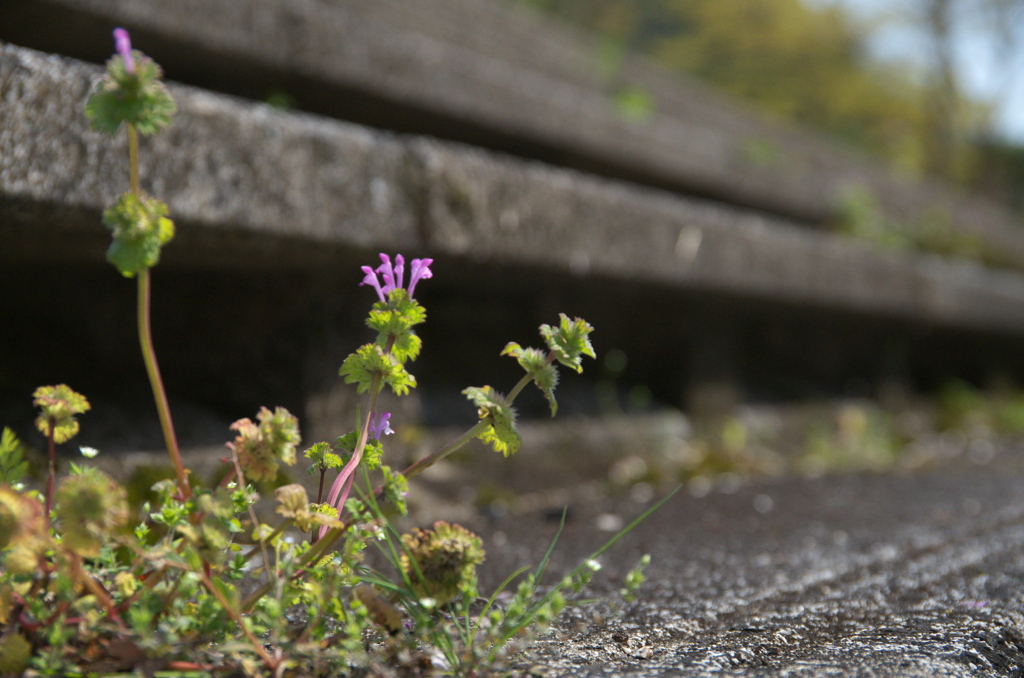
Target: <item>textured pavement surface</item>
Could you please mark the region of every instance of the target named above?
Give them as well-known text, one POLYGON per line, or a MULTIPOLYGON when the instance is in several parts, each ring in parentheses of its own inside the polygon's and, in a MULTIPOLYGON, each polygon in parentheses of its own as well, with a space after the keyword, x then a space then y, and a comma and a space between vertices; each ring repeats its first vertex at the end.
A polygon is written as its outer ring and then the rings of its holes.
MULTIPOLYGON (((602 557, 603 568, 594 581, 596 593, 611 593, 643 552, 654 557, 637 603, 598 603, 570 609, 522 667, 544 675, 929 676, 1019 676, 1024 666, 1024 476, 1012 452, 988 464, 958 463, 939 469, 902 476, 862 475, 719 485, 699 498, 683 490, 602 557)), ((612 533, 600 530, 639 513, 645 505, 627 497, 574 502, 551 567, 566 572, 612 533)), ((539 555, 557 530, 557 522, 543 510, 492 520, 485 542, 504 541, 517 547, 490 548, 488 567, 492 577, 539 555)))

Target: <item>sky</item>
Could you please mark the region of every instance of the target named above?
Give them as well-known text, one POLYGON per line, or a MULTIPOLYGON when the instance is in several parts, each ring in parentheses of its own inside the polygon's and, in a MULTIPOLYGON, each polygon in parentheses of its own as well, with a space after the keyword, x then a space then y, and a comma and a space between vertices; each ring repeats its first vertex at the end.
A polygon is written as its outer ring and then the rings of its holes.
MULTIPOLYGON (((963 7, 957 29, 956 67, 963 90, 969 95, 994 106, 994 124, 997 134, 1014 143, 1024 145, 1024 2, 1021 6, 1012 29, 1016 34, 1015 49, 1009 53, 1000 53, 991 28, 969 4, 972 0, 959 0, 963 7)), ((873 55, 882 60, 890 59, 907 60, 925 65, 930 51, 927 36, 905 18, 920 10, 921 0, 808 0, 811 5, 842 5, 856 17, 879 24, 869 45, 873 55)))

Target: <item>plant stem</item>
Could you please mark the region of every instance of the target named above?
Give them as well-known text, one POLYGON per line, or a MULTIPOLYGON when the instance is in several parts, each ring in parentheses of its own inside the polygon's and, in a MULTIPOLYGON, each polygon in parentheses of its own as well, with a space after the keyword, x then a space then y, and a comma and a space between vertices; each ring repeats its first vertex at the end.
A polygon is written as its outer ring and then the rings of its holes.
MULTIPOLYGON (((318 491, 316 503, 321 505, 323 497, 323 492, 326 473, 326 468, 322 467, 320 470, 320 475, 318 491)), ((310 539, 310 543, 316 543, 318 533, 318 529, 315 525, 311 530, 310 539)))
MULTIPOLYGON (((529 374, 525 374, 509 393, 507 397, 509 404, 513 402, 522 390, 532 381, 532 376, 529 374)), ((547 358, 548 365, 555 359, 552 352, 547 358)))
MULTIPOLYGON (((438 450, 425 457, 421 458, 405 469, 402 473, 407 479, 417 475, 462 447, 475 437, 489 425, 486 420, 481 420, 457 439, 445 447, 438 450)), ((514 387, 507 397, 509 404, 513 402, 526 385, 532 381, 531 375, 526 374, 514 387)), ((551 353, 548 357, 549 364, 555 357, 551 353)), ((379 495, 382 488, 377 488, 375 494, 379 495)))
POLYGON ((54 431, 56 425, 55 418, 51 416, 49 419, 48 434, 48 474, 45 503, 45 513, 47 525, 51 526, 51 513, 53 505, 56 470, 56 461, 54 431))
MULTIPOLYGON (((406 478, 417 475, 462 447, 475 437, 489 425, 486 420, 482 420, 448 445, 415 462, 402 472, 406 478)), ((292 577, 298 576, 309 563, 314 562, 336 543, 352 524, 351 519, 344 522, 342 526, 330 530, 308 551, 298 560, 299 568, 292 577)), ((271 590, 270 584, 265 584, 249 595, 241 606, 242 613, 247 612, 260 598, 271 590)), ((376 401, 377 377, 371 387, 373 396, 371 400, 371 406, 358 443, 365 445, 370 420, 376 401)), ((528 373, 515 385, 507 398, 510 404, 533 378, 528 373)), ((383 498, 383 485, 374 489, 374 496, 378 499, 383 498)), ((547 356, 548 363, 554 362, 555 357, 553 352, 547 356)), ((391 349, 392 341, 386 349, 391 349)))
POLYGON ((130 185, 132 193, 137 199, 140 195, 139 178, 139 171, 138 134, 134 124, 128 123, 127 128, 128 133, 129 155, 130 177, 130 185))
POLYGON ((71 560, 73 575, 89 592, 93 594, 106 610, 108 615, 123 629, 126 627, 121 619, 109 595, 102 585, 86 572, 83 567, 81 557, 74 553, 71 560))
MULTIPOLYGON (((170 410, 158 365, 152 340, 150 321, 150 283, 149 268, 138 273, 137 310, 137 320, 140 344, 147 373, 152 389, 165 442, 175 473, 179 490, 183 500, 191 499, 192 493, 181 456, 172 421, 170 410)), ((134 125, 129 123, 127 129, 129 153, 130 184, 132 193, 136 198, 140 198, 138 133, 134 125)))
POLYGON ((137 318, 140 344, 147 372, 152 389, 166 446, 174 469, 180 494, 185 501, 193 497, 176 438, 170 410, 153 346, 150 323, 150 284, 149 269, 138 273, 138 314, 137 318))
MULTIPOLYGON (((429 455, 418 460, 404 470, 402 474, 407 478, 417 475, 449 455, 458 450, 480 434, 489 424, 486 420, 482 420, 469 429, 458 438, 443 448, 434 452, 429 455)), ((375 491, 375 494, 379 494, 380 488, 375 491)))
POLYGON ((256 652, 264 662, 266 666, 273 671, 277 668, 278 662, 274 660, 264 647, 260 640, 258 639, 244 622, 242 615, 233 608, 230 603, 215 586, 210 578, 204 574, 200 574, 200 580, 211 594, 216 598, 225 611, 240 628, 256 652))
MULTIPOLYGON (((288 518, 283 522, 262 540, 265 542, 271 543, 283 532, 294 524, 294 518, 288 518)), ((242 556, 246 562, 260 552, 257 549, 253 548, 242 556)))
MULTIPOLYGON (((265 573, 272 580, 277 578, 277 569, 275 565, 273 572, 271 570, 271 563, 266 548, 266 543, 260 533, 260 523, 252 505, 250 503, 247 507, 250 518, 257 537, 263 559, 265 573)), ((234 448, 232 448, 232 459, 237 477, 239 487, 245 488, 244 475, 238 455, 234 448)))

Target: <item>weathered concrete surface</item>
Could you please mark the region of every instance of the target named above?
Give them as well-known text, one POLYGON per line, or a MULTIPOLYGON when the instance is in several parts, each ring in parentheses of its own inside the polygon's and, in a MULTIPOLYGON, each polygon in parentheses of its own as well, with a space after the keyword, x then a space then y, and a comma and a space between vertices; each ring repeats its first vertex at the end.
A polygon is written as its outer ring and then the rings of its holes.
MULTIPOLYGON (((189 88, 173 88, 181 110, 170 129, 143 145, 143 187, 168 200, 186 246, 167 249, 167 262, 282 263, 286 250, 256 240, 267 235, 282 243, 307 242, 328 262, 332 249, 401 249, 618 279, 635 279, 689 290, 957 326, 1020 333, 1024 328, 1024 277, 934 258, 887 256, 842 239, 806 231, 781 220, 496 155, 454 144, 388 135, 312 116, 288 114, 189 88)), ((36 259, 58 256, 83 257, 96 262, 106 237, 95 215, 125 187, 123 142, 88 131, 81 108, 99 69, 8 45, 0 50, 0 209, 6 257, 36 259)))
POLYGON ((834 216, 839 199, 853 187, 867 187, 894 219, 915 220, 928 211, 948 214, 955 227, 982 235, 996 257, 1017 267, 1024 262, 1024 242, 1016 228, 1020 220, 994 204, 958 193, 949 186, 908 180, 813 135, 771 123, 701 87, 658 71, 639 59, 626 59, 615 74, 600 62, 596 41, 522 11, 481 0, 437 0, 427 3, 350 0, 328 3, 305 0, 195 0, 158 4, 147 0, 7 0, 0 8, 0 39, 99 61, 109 53, 109 28, 123 24, 137 33, 138 43, 167 67, 172 78, 216 90, 262 99, 274 91, 287 91, 304 108, 376 126, 437 135, 567 166, 743 205, 805 221, 821 222, 834 216), (643 87, 656 102, 650 118, 639 121, 624 117, 616 108, 614 93, 624 86, 643 87), (770 148, 769 159, 759 159, 753 148, 770 148))
MULTIPOLYGON (((638 604, 589 605, 567 614, 524 667, 533 665, 545 675, 712 676, 1020 676, 1024 663, 1024 488, 1020 450, 1006 450, 988 467, 962 462, 930 472, 903 476, 840 476, 811 480, 792 479, 744 484, 727 479, 705 496, 677 495, 601 559, 604 565, 595 582, 597 591, 612 592, 642 553, 651 553, 653 561, 638 604)), ((537 560, 557 529, 557 503, 529 513, 494 519, 486 529, 488 582, 517 565, 537 560), (495 531, 508 547, 493 547, 495 531)), ((628 520, 645 506, 627 498, 594 500, 579 496, 570 505, 570 516, 551 565, 558 577, 612 535, 597 528, 613 515, 628 520)))

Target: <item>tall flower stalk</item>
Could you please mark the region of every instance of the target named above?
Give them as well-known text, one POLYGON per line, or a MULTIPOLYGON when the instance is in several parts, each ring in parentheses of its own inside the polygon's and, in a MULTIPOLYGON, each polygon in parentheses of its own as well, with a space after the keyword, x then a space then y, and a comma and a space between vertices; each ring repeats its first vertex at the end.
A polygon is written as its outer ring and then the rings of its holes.
MULTIPOLYGON (((360 284, 373 286, 380 300, 374 304, 367 324, 378 332, 377 341, 363 346, 347 358, 339 371, 347 383, 356 383, 358 393, 369 392, 369 399, 366 413, 358 431, 338 439, 339 446, 351 452, 351 457, 342 467, 328 494, 327 505, 341 514, 352 489, 356 472, 363 460, 369 446, 373 447, 372 469, 380 465, 380 438, 392 432, 389 423, 390 413, 376 413, 377 397, 386 384, 398 395, 407 394, 416 384, 415 378, 405 370, 404 364, 416 359, 422 342, 411 329, 425 320, 426 312, 412 296, 418 281, 432 277, 432 259, 415 259, 410 262, 410 281, 407 289, 404 283, 404 257, 398 254, 393 265, 389 256, 382 253, 380 266, 376 269, 366 266, 362 267, 365 277, 360 284)), ((330 529, 326 524, 318 530, 317 537, 322 539, 330 529)))
POLYGON ((179 492, 183 499, 191 498, 192 492, 177 441, 170 410, 153 343, 151 330, 150 269, 159 261, 160 249, 173 237, 174 227, 165 204, 145 194, 139 186, 139 134, 150 135, 168 125, 176 106, 160 80, 161 70, 153 61, 131 48, 130 36, 124 28, 114 30, 116 55, 108 61, 106 76, 87 102, 86 113, 93 128, 116 135, 123 125, 127 137, 129 161, 129 191, 104 211, 103 221, 113 231, 113 240, 106 257, 125 277, 137 277, 137 326, 142 355, 153 394, 165 443, 175 474, 179 492))

